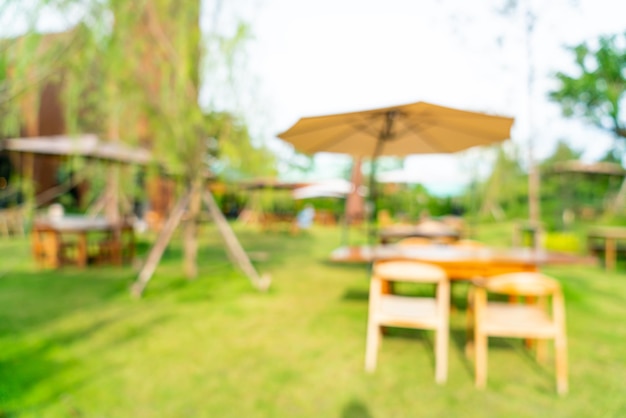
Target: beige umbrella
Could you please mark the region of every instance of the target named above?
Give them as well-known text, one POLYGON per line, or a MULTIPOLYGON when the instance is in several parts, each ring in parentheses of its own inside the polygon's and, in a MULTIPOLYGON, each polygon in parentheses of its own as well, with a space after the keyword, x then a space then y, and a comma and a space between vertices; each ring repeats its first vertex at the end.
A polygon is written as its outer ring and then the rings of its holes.
POLYGON ((405 156, 413 154, 450 153, 461 151, 476 146, 493 144, 509 138, 512 118, 454 109, 424 102, 419 102, 411 104, 342 114, 302 118, 286 131, 277 136, 290 143, 300 152, 310 154, 321 152, 340 153, 366 157, 391 156, 405 156))
MULTIPOLYGON (((359 157, 369 157, 375 159, 380 156, 405 156, 413 154, 452 153, 465 150, 472 147, 497 143, 510 138, 510 129, 513 123, 512 118, 454 109, 424 102, 363 111, 322 116, 302 118, 286 131, 277 135, 282 139, 292 144, 297 151, 307 154, 314 154, 320 152, 341 153, 359 157)), ((370 181, 371 198, 375 207, 376 202, 374 184, 375 170, 371 170, 370 181)))

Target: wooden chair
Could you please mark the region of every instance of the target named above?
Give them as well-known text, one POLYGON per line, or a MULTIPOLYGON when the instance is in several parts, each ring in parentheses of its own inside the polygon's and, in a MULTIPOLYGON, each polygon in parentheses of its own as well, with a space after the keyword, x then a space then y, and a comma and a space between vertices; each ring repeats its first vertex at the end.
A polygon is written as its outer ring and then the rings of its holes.
POLYGON ((42 227, 35 225, 32 229, 31 233, 32 253, 36 262, 40 267, 47 268, 54 268, 59 266, 57 244, 58 240, 56 232, 49 228, 42 227))
MULTIPOLYGON (((473 327, 475 359, 475 385, 480 388, 486 386, 488 336, 538 339, 537 356, 539 360, 545 353, 544 339, 554 339, 555 345, 556 377, 557 393, 564 394, 568 391, 567 372, 567 349, 564 302, 559 282, 540 273, 528 272, 502 274, 476 283, 470 295, 469 325, 473 327), (489 301, 489 294, 507 295, 510 302, 489 301), (518 303, 520 298, 526 303, 518 303)), ((469 347, 471 353, 471 341, 469 347)))
POLYGON ((369 312, 366 349, 365 369, 370 372, 376 369, 377 355, 382 337, 381 326, 387 326, 408 328, 431 329, 435 331, 435 379, 437 383, 443 383, 447 380, 449 317, 449 284, 445 271, 437 266, 415 261, 379 261, 374 264, 370 285, 369 312), (427 283, 436 285, 436 293, 434 297, 420 297, 393 295, 385 292, 386 284, 391 281, 400 282, 427 283))
POLYGON ((135 242, 133 226, 130 224, 123 224, 119 229, 111 231, 107 237, 98 242, 98 250, 94 261, 99 264, 106 264, 121 265, 132 261, 135 254, 135 242))
POLYGON ((31 232, 33 257, 38 265, 43 268, 55 268, 66 265, 78 265, 77 259, 78 247, 76 241, 63 241, 59 233, 50 227, 38 225, 34 225, 31 232))

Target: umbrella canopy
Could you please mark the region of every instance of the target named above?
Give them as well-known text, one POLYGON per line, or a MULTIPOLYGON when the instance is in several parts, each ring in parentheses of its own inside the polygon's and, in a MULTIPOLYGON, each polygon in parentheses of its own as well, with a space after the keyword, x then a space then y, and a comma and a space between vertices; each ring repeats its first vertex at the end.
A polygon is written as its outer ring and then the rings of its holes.
POLYGON ((277 136, 292 144, 296 150, 306 154, 325 152, 349 154, 355 156, 375 157, 382 156, 405 156, 413 154, 446 153, 453 153, 476 146, 493 144, 509 138, 513 119, 508 117, 496 116, 450 108, 424 102, 419 102, 411 104, 342 114, 302 118, 286 131, 277 136))

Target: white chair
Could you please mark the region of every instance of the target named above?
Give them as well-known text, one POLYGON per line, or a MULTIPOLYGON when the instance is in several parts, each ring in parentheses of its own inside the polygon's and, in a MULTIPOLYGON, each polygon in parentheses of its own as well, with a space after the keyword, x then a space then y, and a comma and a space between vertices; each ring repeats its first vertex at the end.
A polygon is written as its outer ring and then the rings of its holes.
POLYGON ((365 369, 370 372, 376 370, 377 356, 381 340, 381 327, 386 326, 435 330, 435 379, 437 383, 443 383, 447 380, 449 324, 449 307, 450 291, 448 279, 444 270, 437 266, 415 261, 397 261, 379 261, 374 264, 370 285, 369 310, 366 350, 365 369), (434 297, 425 297, 403 296, 388 293, 388 286, 390 282, 401 282, 428 283, 437 285, 434 297))

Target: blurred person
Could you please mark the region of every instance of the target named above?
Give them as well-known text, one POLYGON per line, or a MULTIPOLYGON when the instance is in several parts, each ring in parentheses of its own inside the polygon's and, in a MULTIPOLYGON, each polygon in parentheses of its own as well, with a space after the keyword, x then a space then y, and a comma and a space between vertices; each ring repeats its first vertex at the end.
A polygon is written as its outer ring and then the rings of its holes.
POLYGON ((307 204, 297 215, 297 224, 300 229, 307 229, 311 227, 315 216, 315 209, 311 204, 307 204))

